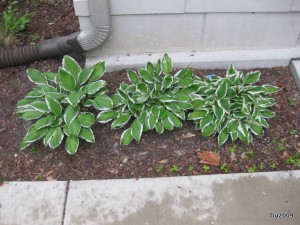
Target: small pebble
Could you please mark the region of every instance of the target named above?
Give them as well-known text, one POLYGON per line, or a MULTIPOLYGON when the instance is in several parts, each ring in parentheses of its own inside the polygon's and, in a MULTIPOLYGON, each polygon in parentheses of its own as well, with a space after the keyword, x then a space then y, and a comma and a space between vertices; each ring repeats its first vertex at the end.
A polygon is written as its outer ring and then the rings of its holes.
POLYGON ((19 154, 15 154, 14 157, 16 158, 18 155, 19 154))

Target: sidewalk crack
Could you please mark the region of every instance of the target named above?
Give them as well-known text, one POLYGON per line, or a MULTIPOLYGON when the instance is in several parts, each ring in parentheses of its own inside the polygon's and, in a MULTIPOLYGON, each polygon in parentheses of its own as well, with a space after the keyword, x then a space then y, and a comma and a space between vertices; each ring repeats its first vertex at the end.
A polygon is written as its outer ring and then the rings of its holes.
POLYGON ((67 201, 68 197, 69 187, 70 181, 67 181, 66 189, 65 194, 64 205, 63 209, 63 213, 61 225, 64 225, 66 210, 67 201))

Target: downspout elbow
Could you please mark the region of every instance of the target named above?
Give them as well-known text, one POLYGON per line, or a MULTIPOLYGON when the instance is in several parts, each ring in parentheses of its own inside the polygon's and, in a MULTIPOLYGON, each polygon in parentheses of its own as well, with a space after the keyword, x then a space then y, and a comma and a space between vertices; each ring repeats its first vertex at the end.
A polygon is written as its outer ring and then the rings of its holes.
POLYGON ((37 44, 21 47, 13 49, 5 49, 0 52, 0 69, 8 67, 21 65, 28 64, 40 59, 44 59, 52 57, 56 57, 71 53, 73 51, 81 52, 91 50, 103 44, 103 43, 108 37, 110 33, 110 5, 109 0, 88 0, 89 6, 91 25, 88 29, 65 36, 42 41, 37 44))
POLYGON ((81 31, 79 35, 77 36, 77 40, 79 44, 84 51, 88 51, 102 45, 108 37, 110 33, 111 24, 110 13, 110 7, 109 0, 88 0, 89 6, 91 25, 88 29, 81 31))

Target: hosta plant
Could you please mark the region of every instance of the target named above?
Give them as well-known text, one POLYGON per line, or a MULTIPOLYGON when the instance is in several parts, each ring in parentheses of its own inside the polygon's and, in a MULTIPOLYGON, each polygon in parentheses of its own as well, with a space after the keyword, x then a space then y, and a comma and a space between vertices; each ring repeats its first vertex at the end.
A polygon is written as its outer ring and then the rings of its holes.
POLYGON ((138 69, 136 73, 130 69, 127 74, 130 84, 122 82, 116 94, 110 97, 103 95, 97 97, 94 101, 94 107, 101 111, 97 117, 97 121, 101 123, 112 121, 111 129, 121 128, 130 123, 129 128, 125 130, 121 136, 120 144, 127 145, 134 139, 139 142, 143 132, 155 129, 160 134, 167 130, 171 130, 175 127, 182 127, 181 120, 185 120, 185 111, 192 107, 189 94, 195 91, 194 74, 192 70, 188 69, 183 69, 179 71, 174 75, 171 74, 172 70, 172 61, 166 53, 161 61, 160 58, 155 66, 149 61, 145 69, 138 69))
POLYGON ((66 55, 63 60, 63 64, 57 73, 42 73, 34 69, 30 69, 27 71, 29 79, 37 85, 25 97, 17 103, 17 112, 20 117, 26 120, 34 120, 33 124, 29 129, 26 135, 20 145, 21 150, 25 148, 35 141, 42 139, 44 145, 54 149, 60 145, 65 137, 65 148, 68 153, 73 154, 77 151, 79 144, 79 138, 83 139, 89 142, 94 142, 95 140, 91 127, 95 123, 95 118, 93 114, 87 111, 92 104, 96 96, 103 94, 107 91, 105 81, 99 79, 104 74, 105 68, 104 62, 100 62, 92 67, 82 69, 75 60, 66 55))
POLYGON ((215 76, 209 79, 204 77, 203 86, 202 86, 197 93, 198 97, 195 99, 195 104, 193 104, 193 111, 188 115, 188 119, 195 122, 197 130, 201 130, 202 136, 212 136, 216 134, 218 135, 218 144, 221 145, 225 143, 230 136, 233 142, 238 139, 247 144, 251 143, 253 140, 253 135, 264 136, 264 128, 268 128, 269 126, 267 119, 275 116, 275 113, 268 108, 275 104, 275 99, 268 97, 272 93, 277 92, 280 88, 270 85, 266 85, 258 86, 254 84, 259 80, 261 75, 260 71, 250 72, 245 75, 231 66, 228 70, 225 77, 221 77, 215 76))

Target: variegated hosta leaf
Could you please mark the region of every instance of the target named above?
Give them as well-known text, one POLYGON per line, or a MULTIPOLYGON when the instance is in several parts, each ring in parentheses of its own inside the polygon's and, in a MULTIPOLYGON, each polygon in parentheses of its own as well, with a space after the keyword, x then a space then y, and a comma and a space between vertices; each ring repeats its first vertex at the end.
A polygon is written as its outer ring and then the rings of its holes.
POLYGON ((20 117, 27 120, 36 120, 28 131, 20 145, 20 148, 23 149, 33 142, 38 140, 43 139, 43 143, 53 149, 59 146, 62 142, 65 135, 68 137, 65 143, 66 150, 72 155, 77 151, 79 143, 78 137, 90 142, 94 142, 94 137, 91 128, 95 121, 95 116, 91 113, 87 112, 87 108, 95 104, 98 108, 111 109, 115 103, 107 96, 102 95, 107 91, 106 87, 106 82, 98 79, 104 74, 105 68, 105 63, 101 62, 91 67, 85 69, 81 69, 78 63, 69 56, 65 56, 63 60, 63 64, 58 73, 54 73, 48 72, 44 74, 36 70, 28 69, 28 76, 31 81, 37 84, 25 97, 17 103, 17 112, 20 117))
POLYGON ((158 60, 157 64, 148 63, 145 69, 140 69, 136 72, 130 70, 126 73, 130 83, 121 83, 117 93, 111 97, 112 103, 109 107, 101 107, 106 101, 99 101, 98 95, 94 101, 94 107, 102 111, 97 117, 97 121, 104 123, 113 120, 111 127, 116 128, 124 127, 132 117, 133 122, 130 128, 130 135, 129 128, 123 134, 121 144, 127 144, 133 140, 139 141, 143 132, 155 129, 159 134, 166 130, 171 130, 175 127, 182 127, 182 122, 185 118, 185 112, 194 106, 191 104, 192 99, 190 95, 198 91, 205 83, 199 78, 194 85, 195 78, 193 70, 187 69, 180 70, 174 77, 171 73, 172 71, 172 61, 166 53, 162 60, 158 60))
POLYGON ((196 124, 196 129, 202 131, 203 136, 210 136, 218 132, 218 144, 221 145, 227 141, 229 136, 230 136, 233 142, 239 139, 243 142, 248 144, 252 142, 253 138, 252 134, 262 136, 264 132, 263 128, 268 128, 269 126, 266 119, 273 117, 275 113, 267 108, 272 106, 275 104, 275 100, 267 97, 269 94, 277 92, 280 88, 270 85, 254 86, 254 83, 258 81, 261 75, 259 71, 250 72, 245 75, 241 72, 238 71, 231 65, 226 74, 226 78, 218 77, 217 76, 212 79, 203 78, 206 86, 200 87, 197 92, 190 94, 192 107, 192 111, 188 116, 188 120, 193 120, 196 124))
POLYGON ((133 139, 131 128, 129 128, 123 132, 120 139, 120 144, 123 145, 128 145, 133 139))

